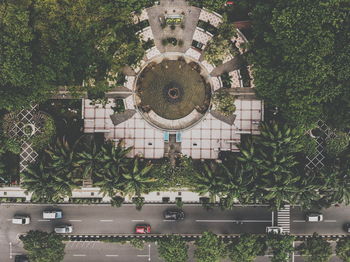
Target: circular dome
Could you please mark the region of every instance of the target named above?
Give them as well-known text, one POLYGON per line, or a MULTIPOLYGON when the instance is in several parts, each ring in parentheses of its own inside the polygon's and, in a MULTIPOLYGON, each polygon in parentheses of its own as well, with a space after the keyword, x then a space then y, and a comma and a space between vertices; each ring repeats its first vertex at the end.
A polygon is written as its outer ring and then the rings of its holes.
POLYGON ((195 62, 182 59, 176 60, 164 60, 158 63, 152 62, 147 65, 140 73, 136 82, 136 96, 137 106, 144 118, 162 129, 183 129, 199 121, 208 109, 210 102, 211 89, 210 85, 207 81, 207 77, 199 64, 195 62), (176 125, 177 120, 182 120, 180 125, 176 125))

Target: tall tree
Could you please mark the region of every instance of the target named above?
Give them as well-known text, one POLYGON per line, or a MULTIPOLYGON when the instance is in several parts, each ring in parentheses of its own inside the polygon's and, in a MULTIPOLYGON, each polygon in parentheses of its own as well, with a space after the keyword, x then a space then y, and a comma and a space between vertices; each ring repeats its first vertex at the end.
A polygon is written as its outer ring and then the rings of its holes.
POLYGON ((269 234, 267 239, 267 243, 270 248, 272 249, 273 257, 271 258, 271 262, 288 262, 292 252, 294 251, 293 244, 295 238, 293 236, 287 235, 273 234, 269 234))
POLYGON ((184 262, 188 261, 188 246, 181 236, 180 236, 170 235, 172 236, 167 236, 159 241, 158 252, 159 252, 159 256, 166 262, 184 262))
POLYGON ((249 170, 254 178, 254 183, 256 186, 255 195, 260 201, 269 202, 273 208, 279 209, 285 203, 293 203, 295 199, 295 194, 299 192, 298 183, 301 178, 299 163, 296 158, 297 154, 301 149, 301 145, 298 143, 300 134, 297 130, 291 128, 285 124, 275 122, 263 123, 261 126, 261 135, 254 140, 253 143, 248 143, 241 148, 241 154, 237 159, 242 163, 245 169, 249 170))
POLYGON ((151 191, 150 187, 156 180, 154 177, 150 176, 150 172, 153 166, 152 164, 148 164, 144 166, 140 164, 140 160, 136 157, 131 168, 125 173, 123 173, 123 192, 128 195, 140 196, 143 193, 147 193, 151 191))
POLYGON ((39 231, 30 231, 25 235, 24 235, 19 238, 23 241, 24 247, 28 254, 30 261, 37 262, 56 262, 63 261, 64 257, 64 251, 65 245, 63 242, 63 237, 54 233, 50 233, 39 231))
POLYGON ((194 256, 197 262, 218 262, 222 260, 222 259, 226 257, 226 247, 224 242, 216 235, 210 232, 204 232, 199 240, 198 239, 195 243, 196 248, 194 252, 194 256))
POLYGON ((338 241, 336 247, 336 252, 337 256, 345 262, 350 262, 350 239, 348 236, 347 238, 343 238, 338 241))
POLYGON ((252 235, 246 234, 241 236, 231 243, 228 247, 228 255, 232 262, 251 262, 255 261, 255 260, 258 255, 262 255, 266 249, 266 246, 262 238, 256 235, 252 235))
POLYGON ((214 162, 210 162, 208 166, 205 162, 203 165, 203 168, 201 168, 202 170, 196 173, 193 179, 194 181, 194 190, 202 195, 208 193, 211 195, 211 198, 215 198, 216 196, 220 196, 222 193, 224 181, 223 179, 224 177, 224 173, 226 170, 222 164, 218 164, 214 162))
POLYGON ((136 32, 138 30, 132 19, 132 12, 140 10, 143 5, 149 5, 150 1, 112 1, 106 0, 96 1, 88 0, 66 1, 54 0, 50 1, 40 0, 35 1, 27 0, 21 1, 11 0, 0 2, 0 47, 0 78, 0 108, 5 108, 10 110, 27 106, 32 102, 39 102, 48 97, 61 85, 76 87, 78 91, 82 89, 82 83, 85 82, 84 88, 93 93, 102 93, 109 88, 108 79, 126 65, 136 64, 142 59, 144 52, 139 36, 136 32))
POLYGON ((350 106, 350 94, 347 90, 350 74, 350 70, 347 66, 350 62, 350 48, 348 44, 350 40, 350 22, 348 0, 335 1, 329 0, 325 1, 321 0, 272 0, 270 1, 256 1, 256 5, 252 12, 253 26, 253 37, 250 50, 250 61, 254 66, 254 81, 258 95, 270 104, 278 107, 284 118, 293 123, 309 126, 320 118, 324 119, 335 126, 341 128, 349 127, 350 118, 348 113, 350 106))
POLYGON ((312 237, 303 242, 298 248, 306 262, 312 262, 316 261, 321 262, 328 262, 333 252, 332 251, 331 244, 324 239, 317 235, 317 233, 314 233, 312 237))
POLYGON ((63 198, 72 195, 72 190, 80 185, 80 179, 76 178, 70 174, 66 173, 57 174, 53 172, 48 168, 44 166, 45 160, 44 158, 40 163, 26 169, 21 175, 22 182, 21 185, 26 191, 33 193, 32 198, 34 201, 41 202, 49 202, 47 203, 58 202, 63 198))

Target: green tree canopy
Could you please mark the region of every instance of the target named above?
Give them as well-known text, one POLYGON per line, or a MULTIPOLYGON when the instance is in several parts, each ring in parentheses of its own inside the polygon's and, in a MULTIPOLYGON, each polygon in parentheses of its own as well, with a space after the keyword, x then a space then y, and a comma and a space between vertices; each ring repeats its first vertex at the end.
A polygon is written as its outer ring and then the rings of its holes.
POLYGON ((271 262, 288 262, 291 255, 291 252, 294 251, 293 245, 294 237, 289 235, 271 234, 269 234, 267 239, 267 243, 270 248, 271 248, 273 253, 273 257, 271 258, 271 262))
POLYGON ((272 0, 270 1, 258 1, 252 13, 254 37, 251 48, 250 61, 254 66, 254 81, 258 95, 273 106, 278 106, 285 119, 294 123, 308 126, 316 120, 322 118, 337 127, 344 128, 349 126, 350 122, 349 110, 350 106, 349 80, 350 74, 350 45, 350 26, 349 5, 347 0, 297 0, 293 1, 287 0, 272 0))
POLYGON ((160 240, 159 243, 158 249, 159 255, 165 262, 184 262, 188 261, 188 246, 181 236, 177 236, 173 235, 172 236, 168 236, 160 240))
POLYGON ((97 1, 89 0, 63 1, 55 0, 51 1, 39 0, 35 1, 29 0, 20 1, 16 0, 9 0, 0 2, 0 46, 4 47, 0 49, 0 108, 11 109, 25 107, 31 102, 39 102, 46 98, 60 85, 81 86, 84 80, 89 91, 96 93, 96 89, 104 91, 108 88, 107 79, 110 75, 114 75, 125 65, 130 65, 138 63, 144 54, 141 41, 136 33, 137 29, 133 22, 131 12, 140 10, 143 5, 148 5, 152 2, 148 0, 138 1, 113 1, 105 0, 97 1))
POLYGON ((312 262, 316 261, 321 262, 328 262, 332 254, 332 249, 330 243, 329 243, 315 233, 314 233, 312 237, 303 242, 298 248, 306 262, 312 262))
POLYGON ((337 256, 345 262, 350 262, 350 239, 349 237, 341 239, 337 242, 336 251, 337 256))
POLYGON ((253 262, 257 256, 263 254, 266 249, 266 246, 262 238, 256 235, 254 235, 246 234, 241 236, 231 243, 228 247, 228 255, 232 262, 253 262))
POLYGON ((200 239, 195 242, 196 249, 194 252, 194 256, 197 262, 218 262, 226 256, 225 252, 226 248, 225 243, 216 235, 210 232, 204 232, 201 237, 200 239))
POLYGON ((24 249, 28 252, 28 256, 30 261, 37 262, 56 262, 63 261, 64 257, 64 250, 65 246, 62 236, 58 235, 55 233, 50 233, 39 231, 30 231, 24 236, 19 237, 23 241, 24 249))

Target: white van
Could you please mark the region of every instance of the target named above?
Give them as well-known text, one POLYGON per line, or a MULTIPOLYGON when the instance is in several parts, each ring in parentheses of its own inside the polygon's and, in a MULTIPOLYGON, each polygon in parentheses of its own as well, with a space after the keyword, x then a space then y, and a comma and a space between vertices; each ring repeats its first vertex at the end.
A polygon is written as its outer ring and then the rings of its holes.
POLYGON ((306 216, 306 221, 309 222, 319 222, 323 221, 323 215, 320 213, 308 213, 306 216))
POLYGON ((70 225, 60 225, 62 226, 58 226, 54 228, 55 233, 59 234, 72 233, 73 231, 73 227, 70 225))
POLYGON ((56 210, 52 210, 48 211, 43 211, 43 219, 59 219, 63 217, 63 215, 62 211, 56 210))
POLYGON ((30 217, 28 216, 15 215, 12 220, 12 223, 15 224, 26 225, 30 223, 30 217))

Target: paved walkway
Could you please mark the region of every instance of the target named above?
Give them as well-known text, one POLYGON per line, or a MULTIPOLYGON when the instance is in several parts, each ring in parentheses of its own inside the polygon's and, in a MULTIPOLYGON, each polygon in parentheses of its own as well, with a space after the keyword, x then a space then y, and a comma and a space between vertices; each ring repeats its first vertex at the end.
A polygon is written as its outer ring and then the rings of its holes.
POLYGON ((193 34, 199 19, 200 9, 195 7, 189 6, 187 2, 183 0, 162 0, 160 4, 147 9, 149 20, 150 25, 152 29, 153 34, 156 47, 162 52, 184 52, 191 46, 193 34), (177 25, 174 31, 168 25, 163 29, 161 26, 160 19, 164 19, 165 15, 176 14, 184 16, 184 29, 177 25), (179 40, 181 39, 184 43, 182 47, 178 46, 169 45, 165 46, 162 45, 162 40, 169 37, 173 37, 179 40))
POLYGON ((240 69, 242 64, 242 60, 243 58, 239 55, 237 56, 236 56, 231 60, 223 64, 218 66, 210 73, 212 77, 213 76, 220 76, 222 73, 227 72, 231 72, 231 71, 240 69))

